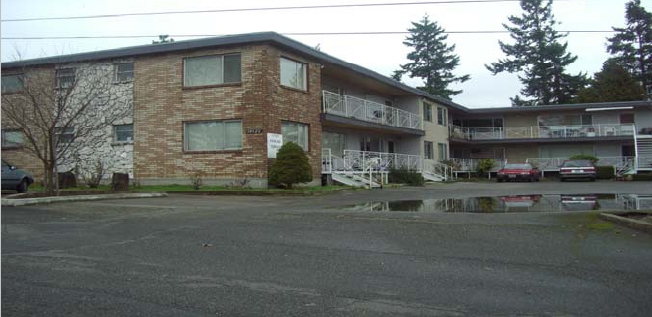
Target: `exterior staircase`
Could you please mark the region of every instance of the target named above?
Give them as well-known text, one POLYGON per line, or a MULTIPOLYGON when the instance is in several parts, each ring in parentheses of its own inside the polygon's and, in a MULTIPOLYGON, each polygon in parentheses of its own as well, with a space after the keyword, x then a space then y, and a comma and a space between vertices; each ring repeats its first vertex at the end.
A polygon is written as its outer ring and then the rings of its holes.
POLYGON ((374 179, 370 179, 368 173, 357 173, 337 172, 333 172, 331 175, 333 181, 349 186, 367 188, 371 189, 378 188, 382 188, 382 185, 374 179))
POLYGON ((636 164, 635 169, 640 170, 652 170, 652 135, 635 135, 635 140, 636 156, 637 160, 636 164))
POLYGON ((449 166, 435 160, 425 159, 416 155, 349 150, 344 150, 342 158, 331 154, 330 149, 326 148, 322 150, 322 174, 329 174, 332 180, 339 183, 350 186, 369 188, 382 188, 382 184, 387 183, 388 176, 390 168, 404 168, 419 172, 428 181, 441 182, 450 180, 453 176, 453 169, 449 166))
POLYGON ((423 178, 428 181, 439 182, 443 182, 447 181, 447 177, 443 175, 434 173, 429 171, 423 171, 422 174, 423 178))

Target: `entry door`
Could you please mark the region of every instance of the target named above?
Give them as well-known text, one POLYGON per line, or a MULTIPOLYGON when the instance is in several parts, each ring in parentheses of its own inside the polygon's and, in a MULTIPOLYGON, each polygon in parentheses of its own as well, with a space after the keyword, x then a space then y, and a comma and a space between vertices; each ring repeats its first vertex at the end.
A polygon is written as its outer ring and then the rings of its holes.
POLYGON ((635 152, 634 145, 622 145, 621 150, 621 155, 624 157, 631 157, 635 156, 635 152))
POLYGON ((395 153, 395 146, 394 141, 390 141, 392 140, 388 141, 387 142, 387 152, 390 153, 395 153))
POLYGON ((369 137, 362 137, 360 144, 360 150, 363 151, 371 151, 371 138, 369 137))

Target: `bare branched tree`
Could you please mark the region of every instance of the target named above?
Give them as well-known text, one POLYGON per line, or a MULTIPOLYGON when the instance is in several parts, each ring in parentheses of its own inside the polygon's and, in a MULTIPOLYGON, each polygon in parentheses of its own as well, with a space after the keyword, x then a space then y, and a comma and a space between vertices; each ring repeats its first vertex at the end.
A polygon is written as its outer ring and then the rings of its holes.
MULTIPOLYGON (((76 165, 75 159, 93 152, 95 148, 104 145, 111 137, 111 127, 117 122, 132 115, 132 98, 122 98, 123 94, 117 92, 114 83, 113 65, 109 63, 95 63, 91 64, 77 64, 59 68, 47 67, 23 68, 18 76, 21 87, 11 94, 2 92, 2 114, 4 123, 23 132, 23 148, 42 163, 44 174, 44 185, 49 194, 58 192, 58 167, 76 165)), ((92 160, 97 162, 96 155, 92 160)))

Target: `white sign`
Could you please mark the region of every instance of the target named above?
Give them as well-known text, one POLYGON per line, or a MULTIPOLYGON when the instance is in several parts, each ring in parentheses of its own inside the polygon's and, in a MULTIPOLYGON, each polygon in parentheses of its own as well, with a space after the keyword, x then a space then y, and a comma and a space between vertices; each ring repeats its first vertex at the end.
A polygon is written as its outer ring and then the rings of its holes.
POLYGON ((267 140, 268 158, 276 158, 277 153, 283 144, 283 139, 282 134, 267 133, 267 140))

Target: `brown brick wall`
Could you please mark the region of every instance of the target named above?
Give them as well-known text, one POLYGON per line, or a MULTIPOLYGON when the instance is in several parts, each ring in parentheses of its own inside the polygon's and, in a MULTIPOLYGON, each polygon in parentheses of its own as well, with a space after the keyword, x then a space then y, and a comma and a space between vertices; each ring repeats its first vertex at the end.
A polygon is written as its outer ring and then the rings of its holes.
MULTIPOLYGON (((280 50, 268 45, 256 44, 241 47, 210 49, 153 56, 143 56, 136 59, 134 93, 134 176, 144 181, 156 179, 171 183, 179 179, 186 179, 196 172, 204 173, 207 179, 232 179, 237 178, 266 179, 268 168, 266 133, 281 133, 281 119, 310 124, 310 157, 315 179, 319 176, 319 160, 321 133, 319 118, 320 106, 319 89, 320 65, 315 63, 309 65, 309 93, 299 92, 280 87, 279 70, 280 50), (242 68, 242 84, 215 87, 182 89, 183 57, 230 53, 241 52, 242 68), (243 129, 242 150, 204 153, 183 153, 183 121, 242 119, 243 129), (262 128, 262 134, 245 134, 246 128, 262 128)), ((286 55, 298 60, 304 60, 299 57, 286 55)))
MULTIPOLYGON (((25 137, 24 141, 25 145, 22 147, 2 148, 1 152, 2 159, 13 165, 14 165, 31 173, 37 183, 42 182, 44 174, 44 169, 42 161, 37 158, 33 151, 27 149, 31 147, 25 137)), ((3 75, 12 74, 23 74, 28 82, 37 87, 31 90, 33 96, 37 97, 42 92, 41 102, 46 102, 53 93, 54 83, 54 67, 33 67, 35 68, 21 69, 3 70, 3 75)), ((22 98, 28 98, 25 96, 16 92, 16 94, 3 94, 2 99, 2 106, 5 107, 8 101, 18 102, 22 98)), ((19 127, 3 114, 2 117, 2 129, 13 129, 19 127)), ((36 126, 32 125, 33 131, 39 131, 36 126)), ((38 150, 45 150, 42 146, 38 150)), ((26 106, 28 112, 30 108, 26 106)))

